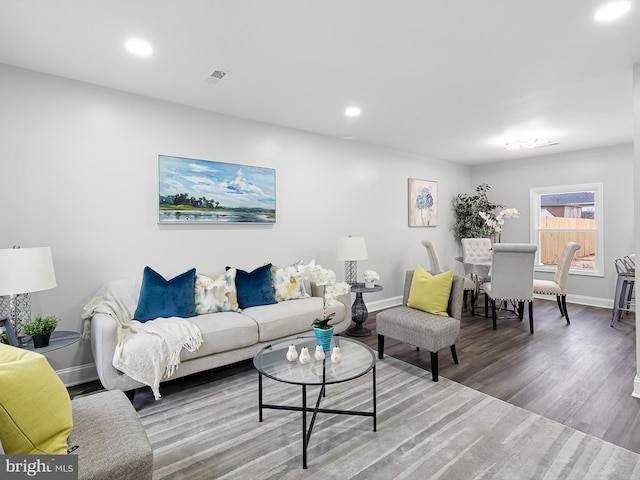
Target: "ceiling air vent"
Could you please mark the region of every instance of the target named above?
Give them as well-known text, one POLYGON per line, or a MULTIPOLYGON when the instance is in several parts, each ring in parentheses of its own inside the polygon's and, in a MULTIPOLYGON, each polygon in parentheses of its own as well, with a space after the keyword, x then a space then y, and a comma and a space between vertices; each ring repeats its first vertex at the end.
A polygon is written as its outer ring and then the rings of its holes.
POLYGON ((213 85, 218 85, 232 73, 221 69, 213 68, 201 79, 205 83, 213 85))

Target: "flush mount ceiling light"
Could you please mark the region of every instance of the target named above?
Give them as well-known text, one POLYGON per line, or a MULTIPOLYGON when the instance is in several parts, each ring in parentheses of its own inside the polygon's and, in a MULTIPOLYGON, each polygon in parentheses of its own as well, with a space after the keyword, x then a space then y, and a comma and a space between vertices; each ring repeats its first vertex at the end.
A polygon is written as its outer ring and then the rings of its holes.
POLYGON ((346 116, 351 117, 357 117, 361 114, 361 110, 359 107, 355 106, 351 106, 347 108, 346 107, 345 112, 344 112, 346 116))
POLYGON ((595 21, 602 23, 609 22, 617 19, 625 15, 630 10, 631 6, 631 1, 615 1, 606 4, 599 8, 595 13, 593 17, 595 21))
POLYGON ((149 56, 153 51, 153 50, 150 44, 144 40, 137 38, 131 38, 126 41, 125 44, 126 49, 131 53, 137 56, 149 56))
POLYGON ((532 139, 523 141, 520 140, 507 142, 504 147, 505 150, 530 149, 551 146, 559 144, 557 141, 548 139, 541 138, 532 139))

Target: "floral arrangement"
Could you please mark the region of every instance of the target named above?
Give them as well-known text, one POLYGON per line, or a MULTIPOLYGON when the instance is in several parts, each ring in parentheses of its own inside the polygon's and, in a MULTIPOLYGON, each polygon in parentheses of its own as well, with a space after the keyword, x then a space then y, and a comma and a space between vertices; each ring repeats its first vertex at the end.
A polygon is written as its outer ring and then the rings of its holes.
POLYGON ((364 274, 364 278, 366 282, 374 282, 379 280, 380 279, 380 275, 375 271, 371 270, 367 270, 364 274))
POLYGON ((313 260, 307 265, 299 265, 298 270, 302 275, 304 279, 308 279, 323 287, 322 312, 321 318, 316 318, 312 324, 313 327, 324 329, 330 328, 328 323, 336 313, 327 314, 326 309, 329 302, 339 296, 350 292, 350 285, 344 282, 336 282, 336 275, 332 270, 324 268, 320 265, 317 265, 313 260))
POLYGON ((503 227, 505 218, 520 218, 520 212, 515 208, 508 208, 502 210, 494 217, 492 214, 481 211, 478 212, 480 217, 485 220, 486 225, 492 229, 495 237, 496 233, 500 238, 503 227))

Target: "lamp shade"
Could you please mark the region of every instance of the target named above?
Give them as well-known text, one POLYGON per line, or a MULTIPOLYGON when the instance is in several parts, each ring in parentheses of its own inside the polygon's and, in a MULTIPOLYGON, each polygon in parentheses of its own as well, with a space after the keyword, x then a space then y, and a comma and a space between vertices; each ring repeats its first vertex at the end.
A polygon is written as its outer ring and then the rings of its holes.
POLYGON ((368 257, 364 237, 353 237, 343 237, 338 239, 337 244, 337 261, 349 261, 366 260, 368 257))
POLYGON ((35 248, 24 248, 0 249, 0 295, 14 295, 34 292, 57 287, 50 248, 45 246, 35 248))

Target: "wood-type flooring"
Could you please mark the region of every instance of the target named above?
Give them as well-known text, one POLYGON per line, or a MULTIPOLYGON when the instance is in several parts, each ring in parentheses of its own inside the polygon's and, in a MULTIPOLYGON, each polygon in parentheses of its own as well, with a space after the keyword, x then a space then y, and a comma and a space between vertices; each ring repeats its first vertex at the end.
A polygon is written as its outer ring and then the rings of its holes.
MULTIPOLYGON (((498 319, 497 330, 492 329, 491 318, 485 319, 481 297, 476 316, 472 317, 469 308, 463 311, 460 339, 457 345, 458 365, 454 364, 448 348, 439 353, 440 375, 484 393, 640 454, 640 400, 631 396, 636 371, 635 318, 632 312, 614 326, 610 328, 611 310, 572 304, 568 305, 570 325, 560 315, 556 302, 536 299, 534 303, 534 317, 535 333, 530 335, 527 313, 522 323, 516 318, 498 319)), ((386 337, 385 342, 385 354, 430 370, 430 353, 386 337)), ((377 335, 375 331, 375 313, 370 313, 365 325, 372 330, 372 336, 357 338, 377 350, 377 335)))
MULTIPOLYGON (((463 311, 460 339, 456 349, 460 364, 454 364, 448 348, 439 353, 440 375, 484 393, 640 454, 640 400, 631 396, 636 370, 635 316, 632 312, 614 327, 610 328, 611 310, 572 304, 567 305, 572 323, 568 326, 559 313, 555 300, 534 300, 535 333, 530 335, 527 314, 522 323, 516 318, 498 320, 497 330, 492 330, 492 321, 484 318, 481 297, 476 316, 471 316, 469 308, 463 311)), ((384 353, 430 371, 430 353, 425 350, 417 351, 415 347, 387 338, 384 353)), ((219 377, 247 367, 248 361, 237 365, 216 369, 207 374, 202 374, 202 381, 214 381, 219 377)), ((372 329, 372 336, 351 338, 364 342, 377 351, 375 312, 370 312, 365 327, 372 329)), ((71 396, 101 389, 101 384, 97 381, 68 388, 71 396)))

